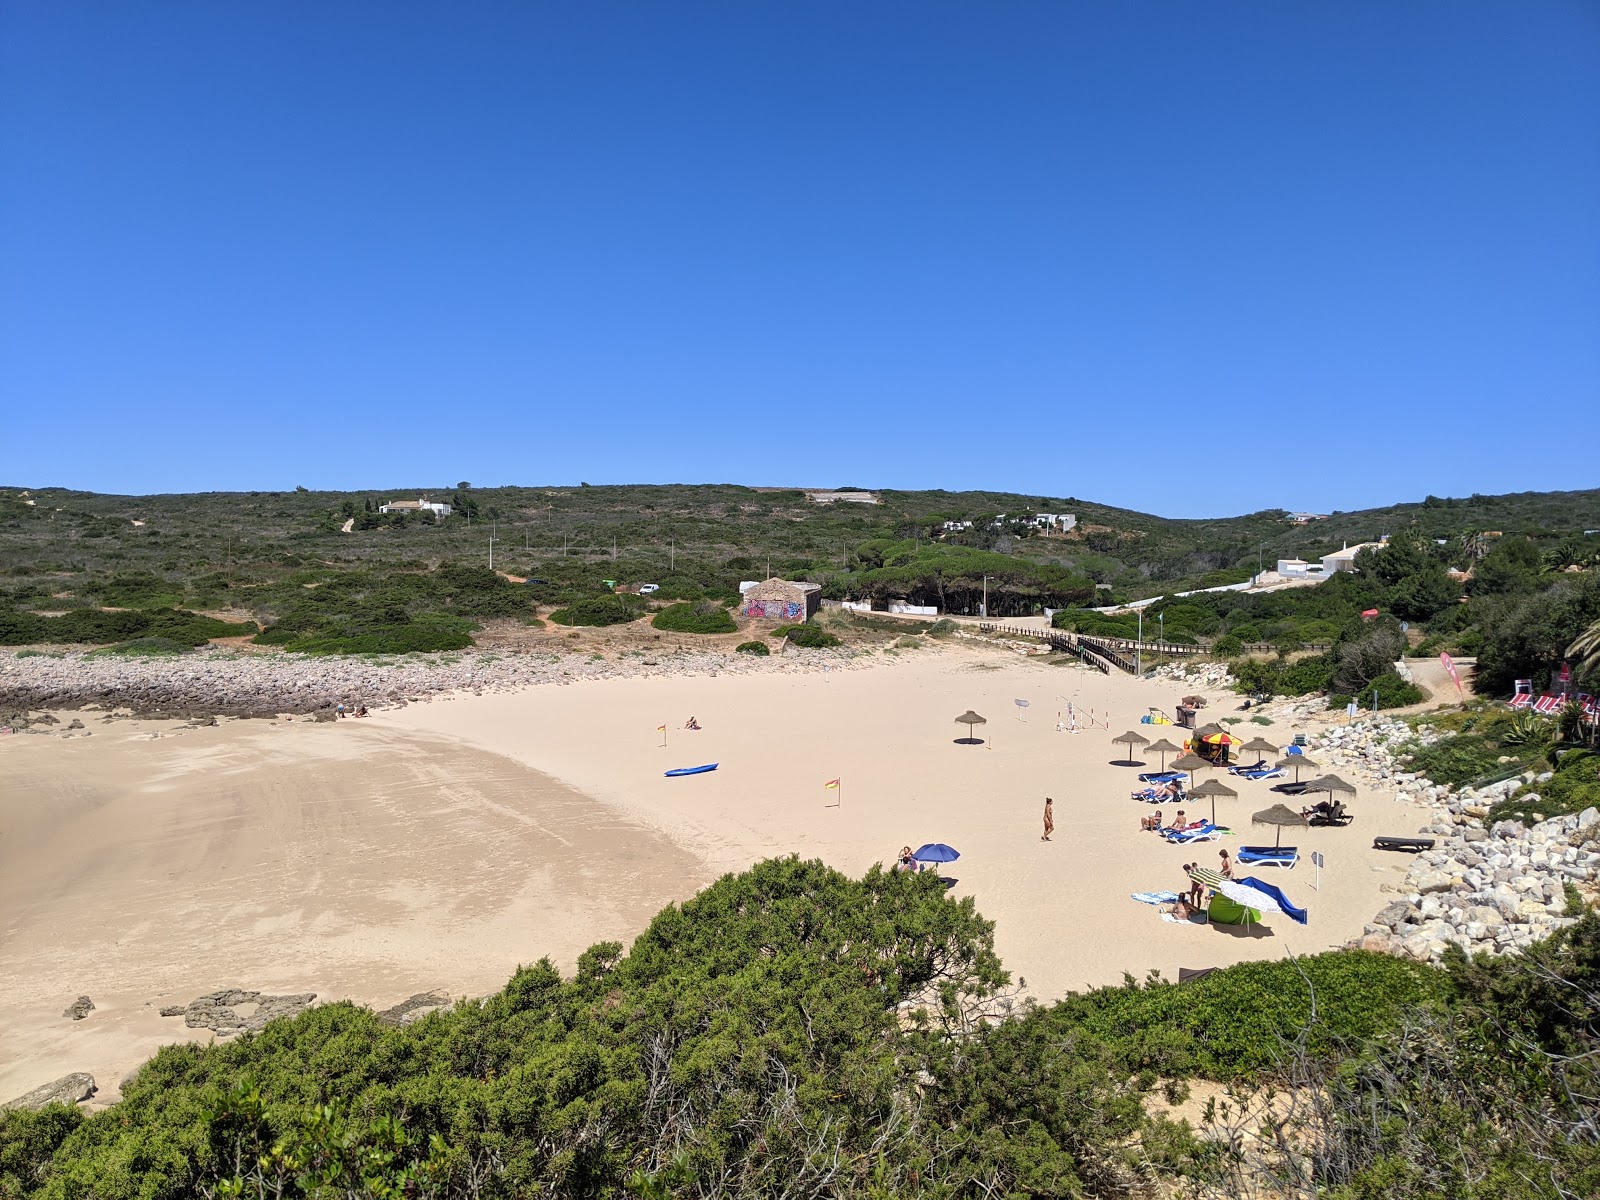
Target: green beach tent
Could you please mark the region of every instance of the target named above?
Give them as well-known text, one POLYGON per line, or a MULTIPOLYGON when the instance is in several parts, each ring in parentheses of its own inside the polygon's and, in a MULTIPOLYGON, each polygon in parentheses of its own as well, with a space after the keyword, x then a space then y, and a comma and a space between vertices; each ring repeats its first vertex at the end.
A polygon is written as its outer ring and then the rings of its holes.
POLYGON ((1220 893, 1214 893, 1211 898, 1207 910, 1210 922, 1230 925, 1260 923, 1261 915, 1257 910, 1248 908, 1220 893))

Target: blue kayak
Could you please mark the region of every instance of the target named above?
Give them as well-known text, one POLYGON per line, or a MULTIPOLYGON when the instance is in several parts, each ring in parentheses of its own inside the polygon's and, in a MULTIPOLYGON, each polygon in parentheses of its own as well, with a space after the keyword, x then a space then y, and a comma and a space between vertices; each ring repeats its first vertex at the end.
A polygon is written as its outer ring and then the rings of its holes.
POLYGON ((684 776, 700 774, 716 770, 719 764, 714 763, 699 766, 669 770, 664 773, 666 777, 684 776))

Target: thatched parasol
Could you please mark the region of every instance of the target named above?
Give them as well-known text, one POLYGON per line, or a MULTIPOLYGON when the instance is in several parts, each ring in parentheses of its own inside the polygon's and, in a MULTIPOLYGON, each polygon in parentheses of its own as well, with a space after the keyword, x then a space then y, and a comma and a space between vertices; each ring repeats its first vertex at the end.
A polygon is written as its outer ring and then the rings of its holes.
POLYGON ((1240 747, 1242 751, 1247 753, 1276 754, 1279 749, 1278 745, 1258 736, 1240 747))
POLYGON ((1210 723, 1195 731, 1194 737, 1201 739, 1221 733, 1226 732, 1221 726, 1215 723, 1210 723))
POLYGON ((1161 754, 1161 769, 1165 770, 1164 758, 1166 753, 1178 753, 1181 747, 1175 745, 1164 738, 1151 743, 1144 748, 1146 752, 1157 752, 1161 754))
POLYGON ((1307 790, 1320 791, 1326 791, 1331 795, 1336 792, 1355 795, 1357 789, 1336 775, 1328 774, 1310 782, 1307 786, 1307 790))
POLYGON ((1320 765, 1304 755, 1288 755, 1276 763, 1277 769, 1288 769, 1293 768, 1295 772, 1294 782, 1299 784, 1299 773, 1302 767, 1310 769, 1320 769, 1320 765))
POLYGON ((1128 753, 1128 760, 1132 763, 1136 745, 1148 744, 1149 740, 1135 731, 1128 731, 1114 740, 1114 744, 1127 743, 1129 748, 1128 753))
POLYGON ((981 744, 982 740, 975 736, 974 727, 988 723, 986 719, 971 709, 955 718, 956 722, 968 726, 968 737, 956 739, 963 744, 981 744))
POLYGON ((1277 804, 1268 809, 1256 812, 1252 817, 1252 824, 1269 824, 1277 827, 1274 847, 1281 847, 1281 829, 1286 826, 1308 826, 1308 820, 1298 812, 1282 804, 1277 804))
POLYGON ((1215 823, 1216 815, 1215 804, 1217 797, 1230 798, 1235 798, 1239 795, 1237 791, 1215 779, 1209 779, 1190 791, 1190 797, 1208 797, 1211 801, 1212 822, 1215 823))
POLYGON ((1191 788, 1194 782, 1194 771, 1205 768, 1209 768, 1213 766, 1211 762, 1192 753, 1186 753, 1174 761, 1173 769, 1189 772, 1191 788))

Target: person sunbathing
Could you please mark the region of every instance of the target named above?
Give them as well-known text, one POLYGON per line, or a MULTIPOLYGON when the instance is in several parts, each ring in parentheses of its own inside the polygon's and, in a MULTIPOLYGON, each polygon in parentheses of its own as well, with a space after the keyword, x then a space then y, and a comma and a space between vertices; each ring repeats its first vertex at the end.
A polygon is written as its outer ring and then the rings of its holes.
POLYGON ((910 846, 904 846, 898 857, 895 869, 900 872, 919 872, 922 866, 914 859, 910 846))
POLYGON ((684 728, 690 730, 699 730, 701 729, 695 717, 691 716, 685 724, 684 728))
POLYGON ((1162 827, 1162 814, 1161 810, 1157 809, 1150 815, 1141 819, 1141 830, 1160 830, 1162 827))
POLYGON ((1181 898, 1169 904, 1160 905, 1160 911, 1165 914, 1169 914, 1180 921, 1187 921, 1191 919, 1192 909, 1185 899, 1181 898))

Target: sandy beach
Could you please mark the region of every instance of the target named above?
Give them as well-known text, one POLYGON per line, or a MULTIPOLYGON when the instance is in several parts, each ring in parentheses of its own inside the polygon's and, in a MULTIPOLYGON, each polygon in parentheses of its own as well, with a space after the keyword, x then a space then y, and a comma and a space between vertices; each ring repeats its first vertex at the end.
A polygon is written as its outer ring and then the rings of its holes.
MULTIPOLYGON (((1278 800, 1267 784, 1228 780, 1241 794, 1216 811, 1235 833, 1216 844, 1176 847, 1137 827, 1148 808, 1128 798, 1136 773, 1112 741, 1153 705, 1169 712, 1181 688, 1169 681, 1109 678, 964 643, 880 658, 864 669, 600 679, 446 698, 335 723, 231 721, 205 728, 87 718, 93 738, 1 738, 0 993, 8 1031, 0 1052, 0 1098, 74 1070, 93 1072, 107 1101, 124 1074, 168 1040, 211 1037, 157 1011, 225 986, 352 999, 379 1007, 434 988, 458 997, 496 990, 518 964, 548 955, 565 970, 595 940, 631 940, 659 908, 765 856, 795 853, 858 875, 905 844, 946 841, 963 855, 943 872, 994 921, 1001 957, 1037 1000, 1123 977, 1327 949, 1359 936, 1409 862, 1371 850, 1374 833, 1413 831, 1418 812, 1366 789, 1351 801, 1353 827, 1293 831, 1289 840, 1327 855, 1319 891, 1309 860, 1293 870, 1258 869, 1312 914, 1305 929, 1280 918, 1252 932, 1166 923, 1129 893, 1182 887, 1185 861, 1216 866, 1218 848, 1272 840, 1272 830, 1250 829, 1249 814, 1278 800), (970 708, 988 717, 981 746, 959 745, 954 716, 970 708), (1069 700, 1110 726, 1060 733, 1056 717, 1069 700), (82 992, 97 1005, 86 1021, 65 1020, 61 1010, 82 992), (1039 840, 1044 796, 1055 797, 1055 839, 1039 840), (665 779, 664 770, 714 762, 715 773, 665 779)), ((1241 725, 1286 743, 1295 729, 1241 725)), ((1220 696, 1206 716, 1228 714, 1238 700, 1220 696)))

